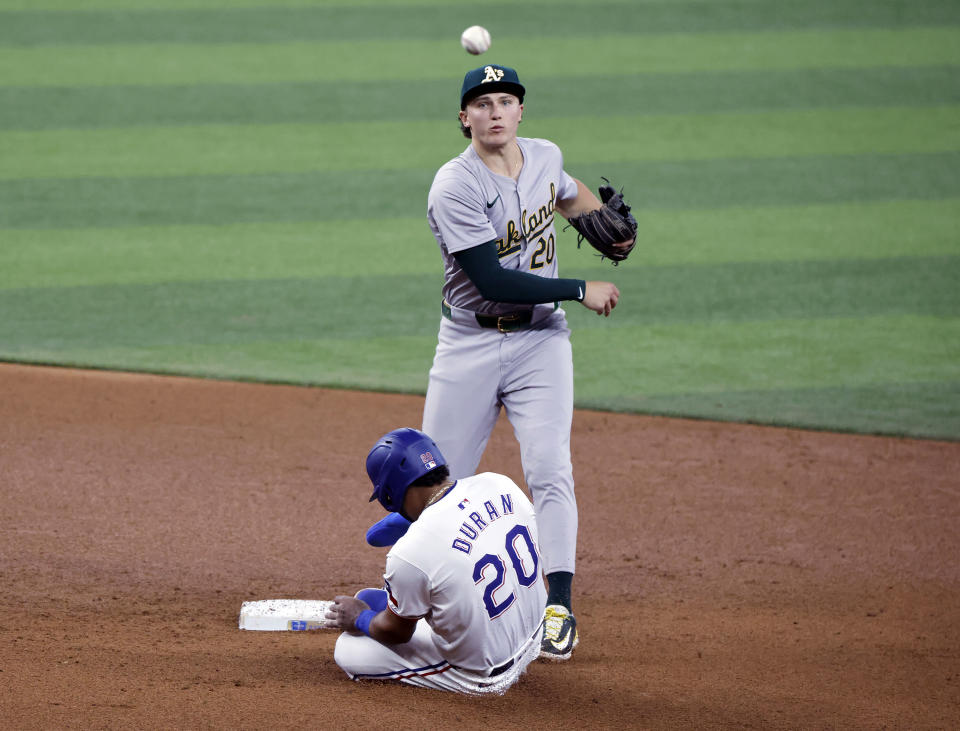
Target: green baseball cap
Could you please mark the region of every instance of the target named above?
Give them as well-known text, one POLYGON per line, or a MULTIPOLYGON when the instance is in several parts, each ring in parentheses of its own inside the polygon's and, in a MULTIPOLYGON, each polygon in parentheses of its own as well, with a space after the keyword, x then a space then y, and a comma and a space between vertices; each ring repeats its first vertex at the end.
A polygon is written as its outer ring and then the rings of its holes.
POLYGON ((461 111, 474 98, 483 94, 500 90, 516 95, 522 104, 524 96, 526 90, 520 83, 517 73, 513 68, 492 64, 468 71, 465 75, 461 91, 461 111))

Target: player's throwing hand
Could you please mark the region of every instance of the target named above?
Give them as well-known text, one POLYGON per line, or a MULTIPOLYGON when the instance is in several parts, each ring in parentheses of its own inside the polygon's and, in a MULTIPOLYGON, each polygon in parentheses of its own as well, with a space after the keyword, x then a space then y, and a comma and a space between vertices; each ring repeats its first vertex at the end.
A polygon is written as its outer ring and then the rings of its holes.
POLYGON ((587 281, 585 284, 585 294, 581 301, 583 305, 597 313, 598 315, 609 316, 611 312, 618 302, 620 294, 619 290, 613 283, 601 281, 587 281))

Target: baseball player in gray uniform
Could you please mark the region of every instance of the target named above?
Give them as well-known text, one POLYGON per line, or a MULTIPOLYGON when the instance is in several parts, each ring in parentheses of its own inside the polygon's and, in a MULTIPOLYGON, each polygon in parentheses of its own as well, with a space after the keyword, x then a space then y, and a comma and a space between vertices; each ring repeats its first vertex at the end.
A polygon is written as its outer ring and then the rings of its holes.
POLYGON ((463 153, 439 168, 428 195, 428 221, 442 254, 445 277, 438 344, 429 377, 422 428, 434 437, 447 458, 454 480, 475 472, 502 406, 505 410, 520 445, 524 476, 535 505, 548 588, 541 656, 556 660, 567 660, 580 639, 571 602, 578 522, 570 455, 570 436, 573 408, 573 370, 570 334, 560 301, 575 301, 603 316, 610 315, 621 294, 612 282, 558 278, 556 213, 568 219, 602 207, 601 201, 585 185, 564 171, 562 153, 551 141, 518 137, 525 91, 514 68, 490 64, 467 72, 461 88, 459 115, 462 133, 472 141, 463 153))
POLYGON ((522 490, 505 475, 486 473, 452 481, 443 455, 432 438, 417 429, 401 428, 384 435, 371 449, 365 466, 375 489, 371 498, 402 520, 386 559, 383 589, 363 589, 355 597, 338 596, 326 616, 346 631, 336 640, 334 661, 354 679, 397 680, 414 685, 476 695, 504 693, 539 654, 544 622, 543 611, 546 594, 542 573, 534 508, 522 490))

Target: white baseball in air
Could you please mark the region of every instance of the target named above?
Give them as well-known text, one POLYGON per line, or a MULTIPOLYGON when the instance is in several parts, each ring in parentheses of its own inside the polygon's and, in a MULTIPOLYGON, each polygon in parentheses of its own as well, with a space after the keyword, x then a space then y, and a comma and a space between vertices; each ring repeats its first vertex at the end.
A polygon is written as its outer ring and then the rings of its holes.
POLYGON ((491 37, 489 32, 483 26, 475 25, 464 30, 461 36, 461 44, 465 50, 471 54, 476 55, 482 54, 488 50, 491 44, 491 37))

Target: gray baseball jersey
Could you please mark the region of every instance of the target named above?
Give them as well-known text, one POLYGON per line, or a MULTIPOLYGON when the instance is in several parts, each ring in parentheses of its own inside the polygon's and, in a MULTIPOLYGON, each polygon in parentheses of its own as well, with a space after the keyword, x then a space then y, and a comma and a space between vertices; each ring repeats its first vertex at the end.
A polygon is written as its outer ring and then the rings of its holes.
POLYGON ((453 254, 490 241, 496 240, 500 265, 508 269, 515 269, 550 278, 557 278, 555 214, 556 201, 577 197, 577 182, 564 171, 562 153, 556 145, 547 140, 517 137, 517 142, 523 156, 523 167, 517 180, 494 173, 485 165, 471 145, 460 155, 441 167, 434 179, 428 198, 428 221, 442 252, 445 278, 443 297, 452 306, 483 313, 500 314, 517 310, 517 306, 485 300, 457 262, 453 254))

